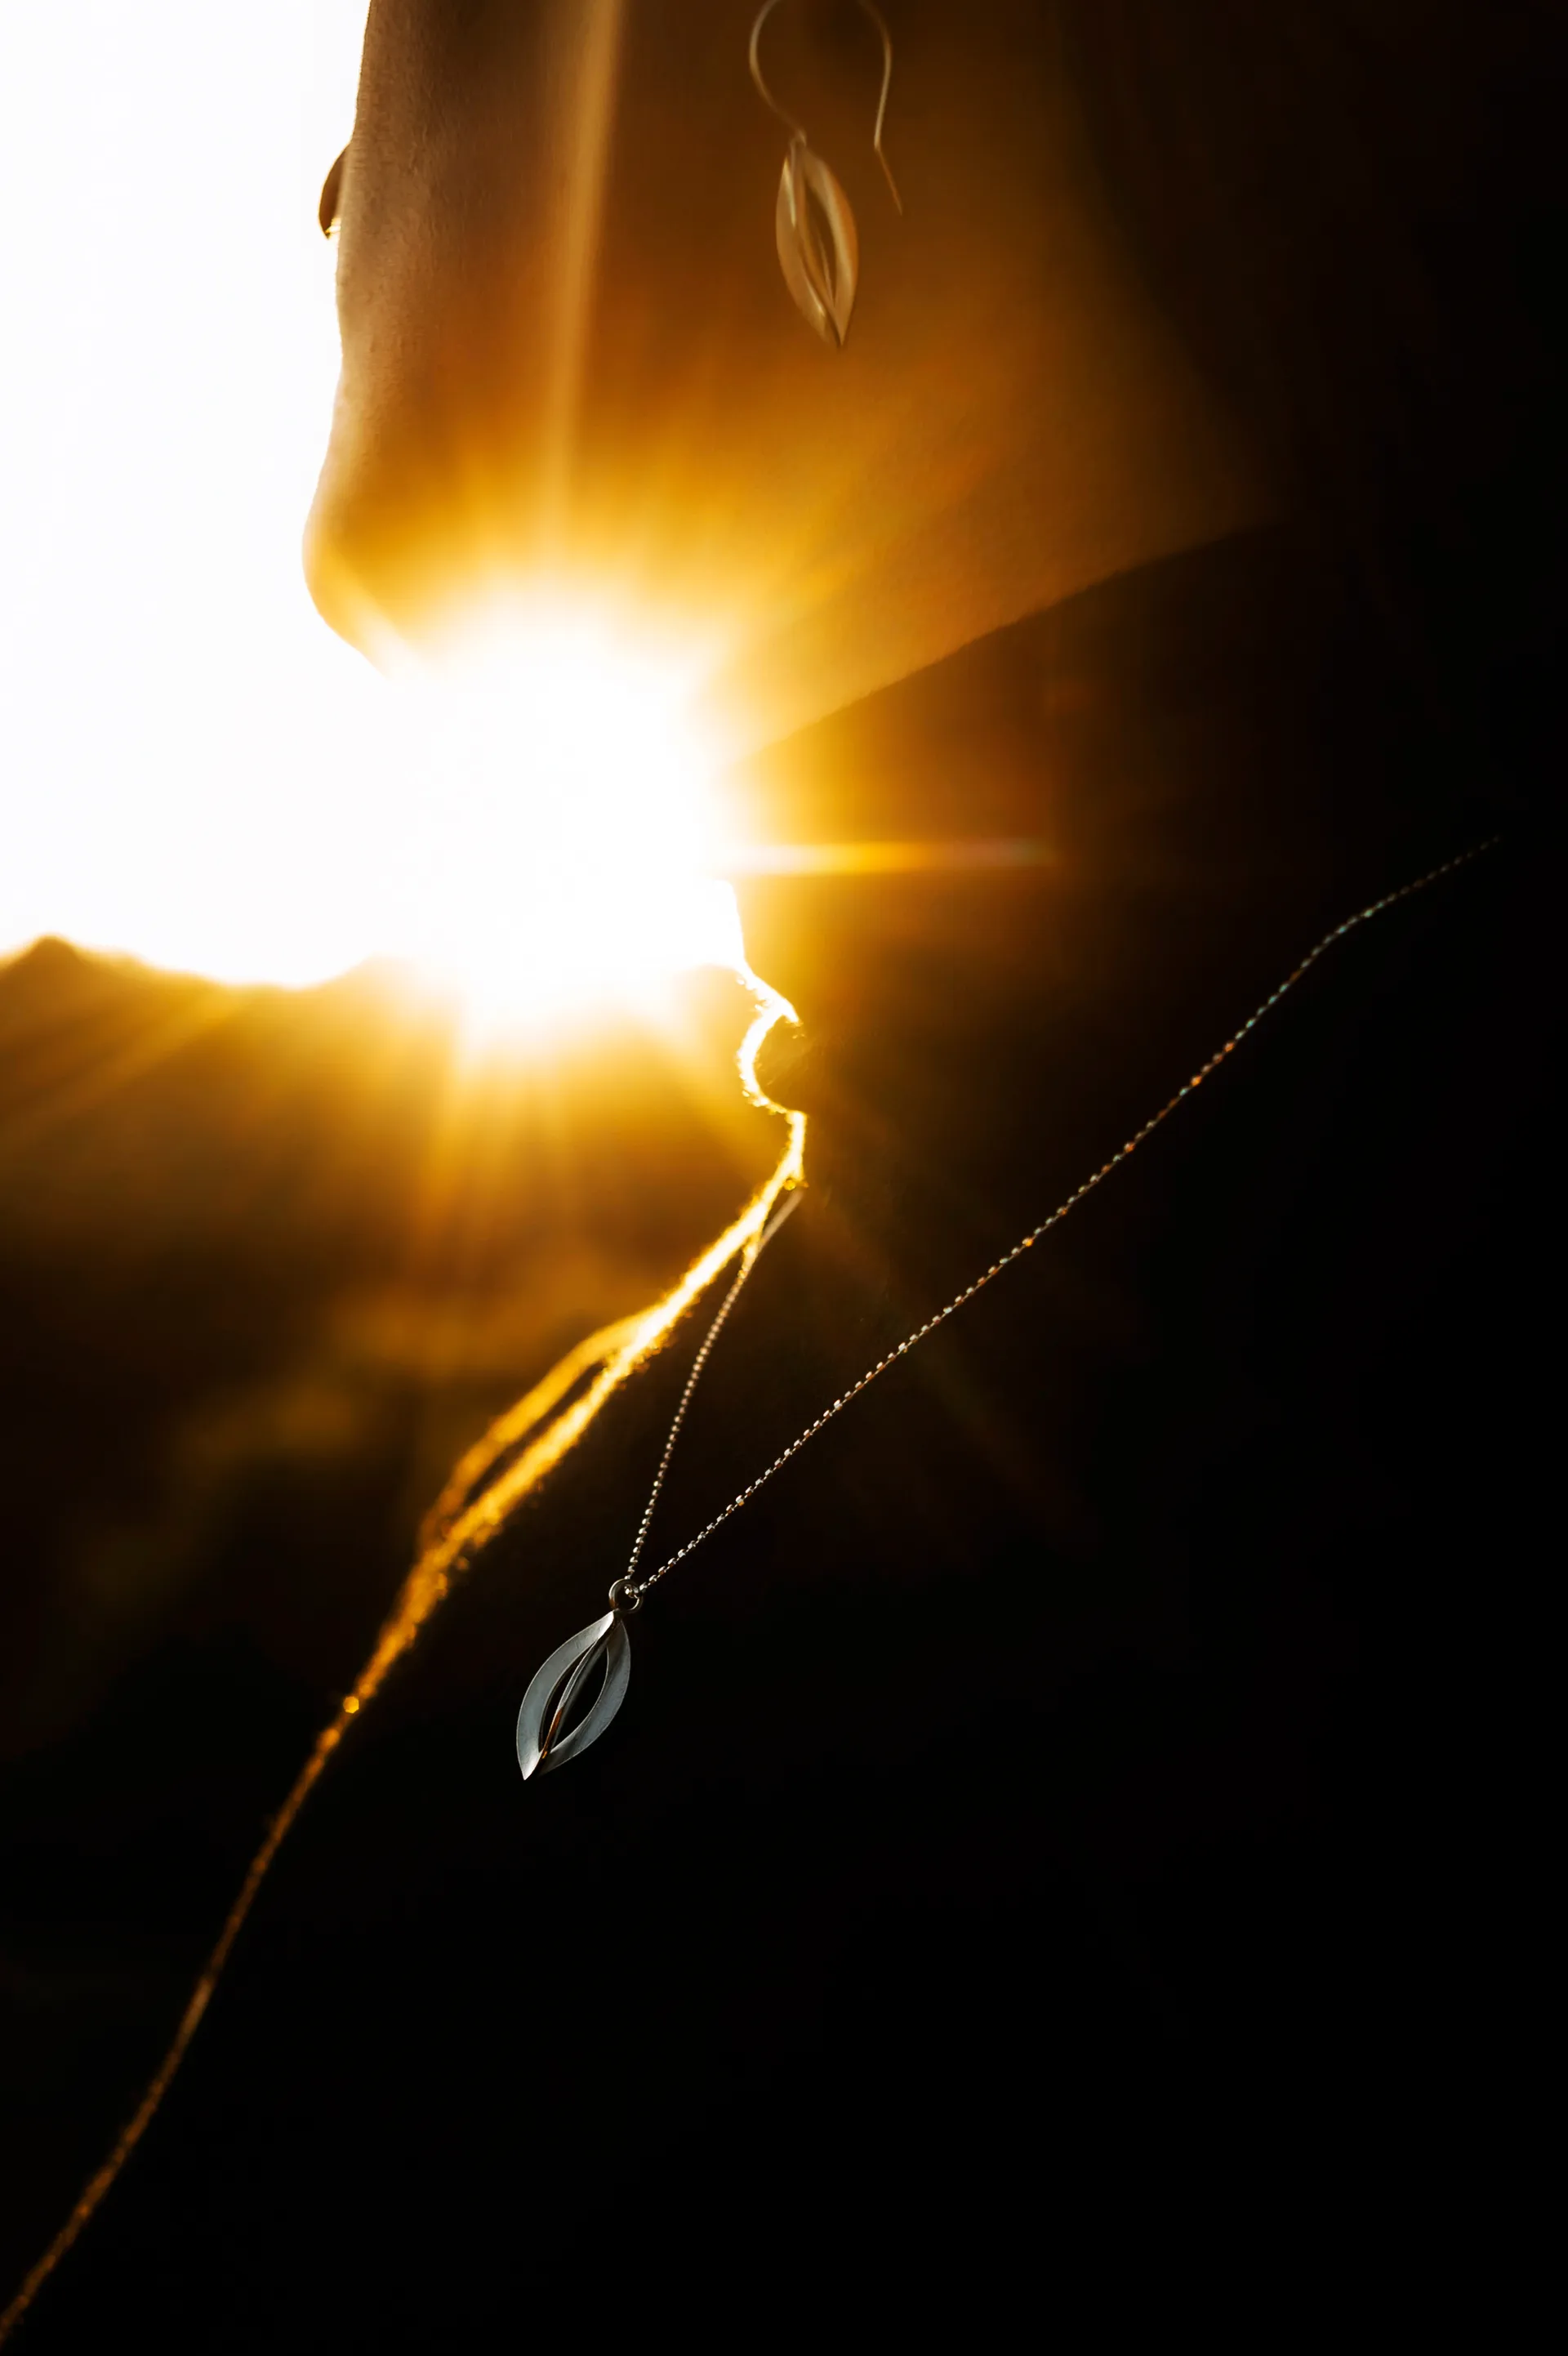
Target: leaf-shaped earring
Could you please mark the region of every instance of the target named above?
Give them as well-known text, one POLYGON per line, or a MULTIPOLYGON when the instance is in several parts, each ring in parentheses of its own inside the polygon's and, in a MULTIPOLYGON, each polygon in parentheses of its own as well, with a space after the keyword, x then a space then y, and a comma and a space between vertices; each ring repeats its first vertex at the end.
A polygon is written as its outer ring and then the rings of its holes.
MULTIPOLYGON (((836 350, 846 342, 858 285, 859 239, 852 209, 837 177, 809 145, 805 130, 773 100, 761 71, 759 47, 763 27, 779 0, 765 0, 751 31, 750 70, 760 96, 791 132, 775 207, 775 242, 784 281, 798 309, 824 342, 836 350)), ((880 144, 892 70, 892 48, 887 26, 871 0, 859 1, 881 35, 884 70, 872 143, 898 210, 902 204, 880 144)))
POLYGON ((776 247, 784 280, 798 308, 822 338, 833 348, 841 349, 847 336, 858 284, 859 242, 853 213, 841 186, 827 164, 797 135, 791 140, 782 172, 775 211, 776 247))

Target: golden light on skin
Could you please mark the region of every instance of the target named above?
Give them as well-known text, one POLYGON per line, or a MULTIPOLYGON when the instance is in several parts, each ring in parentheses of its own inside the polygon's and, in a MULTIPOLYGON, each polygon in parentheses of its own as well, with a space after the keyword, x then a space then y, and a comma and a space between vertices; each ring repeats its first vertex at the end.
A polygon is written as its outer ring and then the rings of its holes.
MULTIPOLYGON (((760 542, 745 582, 714 566, 715 492, 690 475, 715 423, 694 391, 680 445, 643 447, 595 582, 617 584, 616 626, 566 594, 528 613, 456 617, 452 676, 415 675, 398 656, 384 679, 325 629, 302 583, 299 541, 325 437, 339 357, 333 298, 334 252, 316 226, 316 192, 352 122, 365 0, 282 0, 263 13, 173 0, 134 16, 102 0, 69 0, 0 20, 0 194, 26 229, 6 285, 12 364, 0 381, 0 958, 43 934, 223 981, 312 986, 374 958, 428 967, 471 1008, 475 1037, 562 1019, 606 998, 654 1007, 661 972, 740 955, 722 874, 925 863, 886 845, 724 849, 707 830, 702 779, 764 727, 750 708, 725 715, 726 741, 678 743, 688 691, 708 708, 780 605, 812 606, 821 584, 804 554, 843 487, 829 468, 790 531, 760 542), (683 515, 681 580, 664 564, 672 507, 683 515)), ((583 61, 572 217, 553 332, 562 360, 550 431, 568 437, 617 33, 624 11, 598 0, 583 61)))
MULTIPOLYGON (((475 1042, 556 1023, 609 1001, 656 1013, 661 983, 686 967, 742 962, 734 905, 694 833, 709 754, 682 716, 693 670, 571 599, 455 616, 445 664, 417 672, 400 649, 381 677, 322 626, 302 580, 299 541, 325 439, 339 356, 333 293, 335 253, 316 226, 316 190, 351 126, 366 0, 283 0, 261 14, 175 0, 135 18, 101 0, 65 0, 57 10, 10 12, 0 27, 0 192, 27 228, 6 290, 15 360, 0 385, 0 958, 44 934, 219 981, 309 987, 375 958, 421 970, 460 1002, 475 1042)), ((617 18, 603 3, 586 63, 581 230, 558 305, 560 351, 576 351, 617 18)), ((556 407, 568 418, 573 400, 569 369, 556 407)))

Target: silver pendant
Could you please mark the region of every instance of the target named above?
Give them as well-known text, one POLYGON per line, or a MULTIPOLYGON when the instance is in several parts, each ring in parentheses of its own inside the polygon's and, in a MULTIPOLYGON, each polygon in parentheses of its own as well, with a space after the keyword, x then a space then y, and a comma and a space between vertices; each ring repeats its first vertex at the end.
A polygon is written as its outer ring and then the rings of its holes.
POLYGON ((629 1685, 630 1648, 623 1613, 613 1610, 564 1643, 547 1658, 528 1686, 517 1719, 517 1750, 524 1780, 581 1754, 606 1730, 620 1708, 629 1685), (602 1663, 604 1682, 583 1717, 569 1728, 570 1714, 602 1663))
POLYGON ((846 341, 858 284, 858 232, 848 200, 832 170, 798 134, 792 140, 783 166, 775 210, 776 246, 784 278, 798 308, 821 338, 834 349, 841 348, 846 341))

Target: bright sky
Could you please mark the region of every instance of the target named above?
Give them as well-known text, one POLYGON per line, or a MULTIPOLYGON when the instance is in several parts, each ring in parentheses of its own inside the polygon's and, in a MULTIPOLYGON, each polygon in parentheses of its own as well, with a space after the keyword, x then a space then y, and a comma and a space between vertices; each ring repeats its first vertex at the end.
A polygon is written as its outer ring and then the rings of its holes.
MULTIPOLYGON (((336 365, 330 248, 315 220, 320 181, 348 134, 366 0, 53 0, 0 14, 0 180, 6 363, 0 374, 0 954, 45 932, 225 978, 309 982, 372 955, 421 956, 521 1005, 569 978, 560 911, 591 902, 604 922, 581 954, 603 965, 606 942, 630 943, 629 962, 667 966, 739 950, 728 893, 675 872, 658 906, 645 887, 670 835, 651 793, 629 805, 647 811, 648 840, 627 844, 623 812, 583 824, 579 789, 631 742, 670 774, 680 765, 678 718, 667 682, 626 669, 605 683, 592 631, 557 624, 528 666, 570 693, 530 731, 528 758, 556 766, 517 792, 517 745, 504 731, 466 763, 410 719, 405 698, 333 637, 310 606, 300 573, 299 539, 325 441, 336 365), (609 883, 589 876, 594 845, 612 837, 636 853, 609 883)), ((457 752, 475 744, 473 713, 457 726, 457 752)), ((476 707, 504 716, 493 678, 476 707)))

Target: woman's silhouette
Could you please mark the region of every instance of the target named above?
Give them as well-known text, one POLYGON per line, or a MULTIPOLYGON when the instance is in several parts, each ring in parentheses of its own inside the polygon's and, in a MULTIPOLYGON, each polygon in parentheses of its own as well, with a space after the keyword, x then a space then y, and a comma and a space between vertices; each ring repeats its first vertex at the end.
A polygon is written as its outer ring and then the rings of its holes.
POLYGON ((930 845, 903 873, 753 878, 741 889, 750 956, 803 1018, 764 1052, 763 1081, 809 1117, 805 1205, 759 1262, 695 1398, 651 1543, 671 1552, 885 1349, 1104 1162, 1339 918, 1501 830, 1501 845, 1359 932, 1051 1239, 846 1413, 666 1584, 634 1629, 638 1670, 614 1729, 560 1775, 520 1783, 512 1725, 527 1679, 623 1569, 702 1315, 625 1380, 464 1573, 355 1727, 272 1866, 208 2020, 140 2153, 33 2319, 46 2349, 151 2313, 170 2348, 475 2346, 482 2329, 627 2319, 759 2341, 793 2292, 841 2329, 909 2332, 956 2283, 970 2331, 1061 2305, 1087 2231, 1132 2265, 1163 2226, 1223 2221, 1225 2254, 1288 2211, 1318 2271, 1371 2236, 1390 2264, 1403 2203, 1452 2233, 1488 2215, 1513 2095, 1540 1617, 1541 1388, 1558 872, 1549 857, 1560 462, 1545 281, 1556 205, 1545 17, 1465 5, 891 0, 893 212, 869 145, 880 48, 853 0, 793 0, 768 20, 768 76, 839 177, 859 224, 859 288, 843 350, 811 334, 777 265, 774 200, 786 136, 747 78, 748 11, 724 0, 374 0, 355 134, 336 190, 345 374, 306 552, 321 611, 368 650, 434 637, 497 584, 613 594, 725 638, 711 699, 737 747, 733 808, 765 837, 930 845), (1028 845, 1009 865, 951 847, 1028 845))

